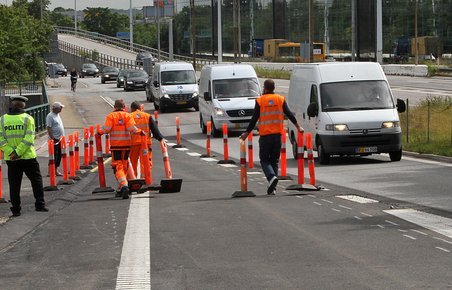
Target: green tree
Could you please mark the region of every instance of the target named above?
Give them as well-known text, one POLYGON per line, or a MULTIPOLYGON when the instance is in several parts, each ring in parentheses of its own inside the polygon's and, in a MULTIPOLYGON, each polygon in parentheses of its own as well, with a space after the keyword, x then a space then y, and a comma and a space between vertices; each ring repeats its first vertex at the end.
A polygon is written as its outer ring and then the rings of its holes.
POLYGON ((44 72, 42 62, 40 55, 49 48, 49 37, 54 28, 45 22, 36 19, 28 14, 26 7, 15 6, 7 7, 0 4, 0 27, 2 27, 0 34, 0 77, 8 81, 32 79, 38 79, 43 77, 44 72))
POLYGON ((49 13, 49 21, 52 25, 56 26, 67 27, 74 27, 74 18, 67 15, 62 14, 55 9, 55 10, 49 13))
POLYGON ((127 31, 128 23, 128 17, 117 13, 113 13, 109 8, 88 8, 84 10, 84 19, 82 23, 83 27, 87 30, 111 36, 115 36, 116 32, 123 31, 127 31))
POLYGON ((34 0, 30 2, 27 0, 15 0, 12 4, 13 7, 18 8, 23 8, 27 10, 29 15, 36 19, 45 19, 48 10, 48 6, 51 4, 50 0, 34 0))

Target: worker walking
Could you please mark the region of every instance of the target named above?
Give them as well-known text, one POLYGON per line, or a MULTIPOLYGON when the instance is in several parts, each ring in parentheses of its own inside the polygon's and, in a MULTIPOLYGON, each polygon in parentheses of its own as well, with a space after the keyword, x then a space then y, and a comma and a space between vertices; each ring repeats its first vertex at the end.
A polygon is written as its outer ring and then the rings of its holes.
POLYGON ((129 113, 125 112, 125 105, 124 100, 120 99, 115 101, 114 108, 115 110, 107 115, 104 124, 98 133, 101 135, 106 133, 110 133, 110 147, 112 154, 112 165, 115 176, 119 184, 119 189, 116 196, 125 199, 129 199, 129 190, 127 178, 126 176, 128 168, 128 162, 131 146, 131 134, 139 134, 140 130, 135 125, 134 119, 132 117, 129 113))
MULTIPOLYGON (((153 137, 161 142, 165 142, 165 140, 155 124, 155 123, 151 115, 145 112, 142 105, 137 101, 133 101, 130 107, 132 112, 130 113, 135 121, 135 126, 143 131, 148 136, 147 140, 148 144, 150 165, 152 169, 152 157, 151 138, 153 137)), ((140 156, 141 146, 141 135, 135 134, 131 136, 131 143, 130 160, 136 176, 138 171, 137 172, 138 161, 140 156)), ((144 162, 141 162, 141 173, 144 174, 144 162)))
POLYGON ((274 93, 275 85, 274 80, 268 79, 264 83, 264 90, 263 95, 257 98, 252 118, 245 132, 241 134, 240 139, 245 140, 249 134, 254 128, 258 120, 260 125, 258 125, 260 138, 259 141, 259 156, 262 169, 269 183, 267 191, 267 195, 274 195, 276 191, 276 187, 278 182, 277 173, 281 147, 281 137, 284 127, 284 114, 295 125, 298 131, 303 131, 302 127, 298 124, 296 118, 290 110, 283 96, 274 93))
POLYGON ((42 176, 41 174, 36 152, 34 147, 35 135, 35 122, 33 117, 24 112, 25 104, 28 98, 20 96, 15 96, 11 98, 11 112, 0 117, 0 148, 3 152, 8 168, 8 179, 10 191, 11 209, 13 216, 21 216, 21 205, 20 192, 23 173, 30 179, 35 200, 35 211, 45 212, 49 211, 45 206, 42 176))

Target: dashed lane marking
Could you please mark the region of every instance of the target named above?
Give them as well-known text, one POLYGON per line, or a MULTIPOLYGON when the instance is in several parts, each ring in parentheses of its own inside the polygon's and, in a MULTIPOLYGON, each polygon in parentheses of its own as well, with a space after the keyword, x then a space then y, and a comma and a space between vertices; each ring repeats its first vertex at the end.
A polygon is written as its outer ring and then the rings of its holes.
POLYGON ((418 239, 414 237, 409 235, 404 234, 403 236, 413 240, 417 240, 418 239))
POLYGON ((167 146, 170 147, 177 145, 176 143, 169 143, 168 141, 167 146))
POLYGON ((335 208, 331 208, 332 210, 337 212, 341 212, 341 210, 335 208))
POLYGON ((398 226, 398 224, 394 222, 387 220, 384 221, 392 225, 397 226, 398 226))
POLYGON ((439 247, 435 247, 435 248, 445 252, 450 253, 450 251, 446 249, 439 247))
POLYGON ((348 210, 352 210, 352 208, 345 206, 341 205, 337 205, 340 207, 348 210))
POLYGON ((369 217, 373 217, 373 215, 362 212, 360 213, 363 215, 369 217))
MULTIPOLYGON (((151 289, 150 260, 150 236, 149 213, 149 199, 145 198, 136 198, 132 197, 129 210, 121 257, 116 284, 116 289, 151 289)), ((147 192, 140 196, 143 197, 150 196, 150 192, 147 192)))
POLYGON ((182 147, 183 148, 175 148, 176 150, 181 151, 187 151, 190 149, 186 148, 182 147))
POLYGON ((312 202, 317 205, 322 206, 322 204, 318 202, 312 202))
POLYGON ((363 219, 357 216, 354 216, 354 218, 358 220, 362 220, 363 219))
POLYGON ((234 168, 238 166, 234 164, 233 164, 218 164, 221 166, 227 168, 234 168))
POLYGON ((411 231, 418 233, 425 236, 428 236, 428 234, 421 231, 412 229, 411 231))
POLYGON ((333 202, 325 199, 320 199, 323 201, 328 203, 333 204, 333 202))
POLYGON ((364 204, 367 203, 378 203, 378 201, 373 199, 363 197, 355 195, 338 195, 340 196, 336 196, 336 197, 351 201, 364 204))
POLYGON ((201 154, 196 152, 187 152, 188 155, 193 157, 197 157, 201 156, 201 154))
POLYGON ((435 239, 452 245, 452 242, 450 241, 448 241, 444 239, 436 237, 432 237, 435 239))
POLYGON ((443 235, 452 238, 452 220, 447 218, 428 213, 423 212, 412 209, 395 209, 391 210, 384 210, 383 212, 387 213, 402 219, 443 235))
POLYGON ((206 157, 208 158, 200 158, 203 160, 209 162, 218 162, 218 160, 214 158, 206 157))

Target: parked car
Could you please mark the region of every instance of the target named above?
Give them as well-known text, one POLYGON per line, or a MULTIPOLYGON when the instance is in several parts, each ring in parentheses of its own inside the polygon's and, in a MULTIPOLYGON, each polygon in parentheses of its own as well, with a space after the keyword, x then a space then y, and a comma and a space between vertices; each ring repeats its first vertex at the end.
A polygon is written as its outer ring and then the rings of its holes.
POLYGON ((153 63, 154 65, 155 61, 151 53, 149 52, 141 52, 137 54, 136 59, 136 65, 143 65, 143 60, 149 58, 151 58, 152 65, 153 63))
POLYGON ((148 75, 145 71, 141 70, 130 70, 125 73, 123 84, 124 82, 124 91, 135 90, 139 89, 140 90, 145 90, 146 83, 148 79, 148 75))
POLYGON ((124 87, 124 80, 125 74, 130 70, 124 69, 123 69, 119 71, 118 76, 116 80, 116 84, 117 88, 124 87))
POLYGON ((95 64, 91 63, 85 63, 84 65, 83 63, 81 70, 80 77, 83 78, 86 76, 90 76, 97 77, 99 76, 99 70, 95 64))
POLYGON ((115 67, 104 67, 101 74, 101 83, 103 84, 107 81, 109 81, 116 80, 118 76, 119 72, 119 69, 115 67))

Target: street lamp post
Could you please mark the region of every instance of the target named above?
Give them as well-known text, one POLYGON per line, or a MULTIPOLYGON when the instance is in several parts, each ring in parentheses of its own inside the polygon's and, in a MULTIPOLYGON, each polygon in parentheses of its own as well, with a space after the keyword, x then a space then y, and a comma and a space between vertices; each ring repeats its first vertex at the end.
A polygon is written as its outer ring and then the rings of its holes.
POLYGON ((130 26, 129 38, 130 44, 130 50, 134 51, 133 50, 133 11, 132 0, 130 0, 129 18, 130 26))
POLYGON ((218 57, 218 63, 221 63, 222 61, 222 21, 221 12, 222 0, 217 0, 217 15, 218 13, 217 20, 217 27, 218 31, 217 35, 218 39, 218 53, 217 51, 218 57))
POLYGON ((77 31, 77 0, 74 0, 74 20, 75 26, 74 26, 76 33, 77 31))

